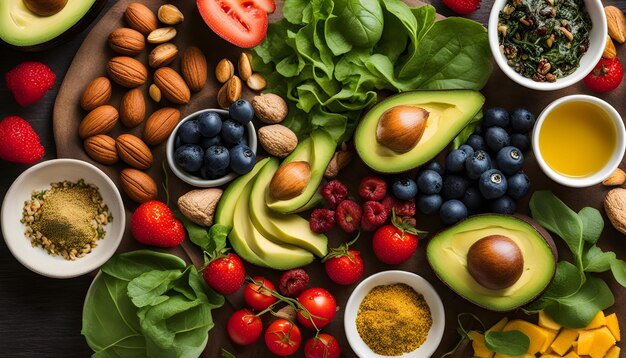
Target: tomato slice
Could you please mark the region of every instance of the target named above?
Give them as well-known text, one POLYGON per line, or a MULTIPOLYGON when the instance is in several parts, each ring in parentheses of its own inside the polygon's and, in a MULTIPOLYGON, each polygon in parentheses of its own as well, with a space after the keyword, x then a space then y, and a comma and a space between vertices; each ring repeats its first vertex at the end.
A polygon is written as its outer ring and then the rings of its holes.
POLYGON ((268 23, 267 10, 276 9, 273 0, 197 0, 197 4, 199 11, 205 22, 213 31, 221 37, 237 46, 244 48, 250 48, 255 46, 262 42, 266 35, 268 23))

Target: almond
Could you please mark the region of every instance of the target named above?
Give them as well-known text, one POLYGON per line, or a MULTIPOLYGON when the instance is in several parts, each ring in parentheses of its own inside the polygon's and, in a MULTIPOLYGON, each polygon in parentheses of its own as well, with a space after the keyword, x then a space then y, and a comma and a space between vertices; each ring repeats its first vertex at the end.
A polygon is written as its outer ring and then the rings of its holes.
POLYGON ((626 15, 618 8, 614 6, 607 6, 604 8, 607 21, 608 33, 612 39, 616 41, 620 44, 626 42, 626 15))
POLYGON ((180 212, 191 221, 199 225, 209 227, 213 224, 215 211, 218 203, 223 193, 223 190, 218 188, 211 188, 209 189, 199 189, 190 191, 180 197, 177 202, 180 212))
POLYGON ((144 170, 150 168, 153 162, 153 156, 147 145, 139 138, 131 134, 121 134, 116 140, 116 146, 119 157, 127 164, 138 169, 144 170))
POLYGON ((215 72, 216 79, 221 83, 226 83, 234 74, 234 65, 228 59, 224 58, 219 61, 216 67, 215 72))
POLYGON ((104 134, 100 134, 86 138, 83 144, 86 153, 94 160, 102 164, 109 165, 115 164, 118 160, 118 155, 115 140, 109 136, 104 134))
POLYGON ((168 65, 175 59, 178 53, 178 48, 173 44, 169 43, 165 43, 155 47, 149 54, 148 59, 149 66, 153 68, 157 68, 168 65))
POLYGON ((183 53, 181 59, 181 70, 184 78, 191 91, 198 92, 203 88, 206 82, 208 69, 206 57, 198 47, 188 47, 183 53))
POLYGON ((173 39, 177 34, 177 30, 173 27, 165 27, 163 28, 159 28, 151 32, 147 37, 147 42, 154 44, 160 44, 165 43, 173 39))
POLYGON ((280 124, 275 124, 261 127, 258 131, 259 142, 265 151, 271 155, 276 157, 283 158, 289 155, 294 150, 298 143, 297 137, 293 131, 286 127, 280 124))
POLYGON ((145 83, 147 79, 148 72, 145 66, 137 60, 133 58, 125 56, 118 56, 120 57, 115 57, 110 60, 107 65, 107 74, 114 82, 124 87, 133 88, 137 87, 145 83))
POLYGON ((108 40, 109 45, 112 50, 123 55, 132 56, 137 55, 143 51, 145 47, 145 42, 144 35, 137 31, 130 28, 118 28, 110 33, 108 40))
POLYGON ((253 97, 252 104, 253 108, 258 119, 265 123, 272 124, 283 122, 288 113, 288 105, 282 97, 272 93, 267 93, 253 97))
POLYGON ((157 103, 161 101, 161 92, 159 88, 154 84, 151 84, 149 87, 149 94, 153 101, 157 102, 157 103))
POLYGON ((157 145, 167 139, 177 124, 180 119, 180 113, 177 109, 166 107, 158 110, 151 115, 146 122, 143 133, 143 140, 150 145, 157 145))
POLYGON ((605 46, 602 56, 604 58, 608 59, 612 59, 616 57, 617 55, 615 46, 610 36, 607 36, 607 40, 605 46))
POLYGON ((264 90, 267 86, 267 81, 264 76, 259 73, 253 73, 248 79, 246 82, 247 86, 252 90, 261 92, 260 91, 264 90))
POLYGON ((128 6, 124 14, 124 17, 128 25, 133 29, 145 35, 146 35, 158 28, 158 20, 156 15, 149 8, 144 5, 140 3, 132 3, 128 5, 128 6))
POLYGON ((107 133, 113 129, 118 119, 118 111, 113 107, 109 105, 104 105, 94 109, 86 115, 79 125, 78 133, 80 138, 85 138, 100 134, 107 133))
POLYGON ((97 107, 101 106, 105 104, 110 100, 112 92, 112 87, 109 79, 105 77, 98 77, 91 82, 87 87, 82 95, 80 103, 82 108, 89 111, 97 107))
POLYGON ((239 77, 235 75, 235 76, 230 77, 232 78, 227 82, 226 95, 227 100, 231 103, 233 103, 239 99, 240 97, 241 99, 242 91, 242 83, 239 77))
POLYGON ((157 15, 159 20, 163 23, 169 25, 175 25, 180 23, 184 20, 184 16, 179 9, 175 6, 171 4, 166 4, 161 6, 158 10, 157 15))
POLYGON ((181 76, 174 70, 168 67, 163 67, 156 70, 154 74, 154 82, 161 91, 163 96, 172 103, 179 104, 185 104, 189 102, 190 98, 190 92, 189 88, 181 76))
POLYGON ((611 175, 602 182, 603 185, 608 186, 618 186, 623 185, 626 181, 626 174, 622 169, 618 168, 611 174, 611 175))
POLYGON ((144 96, 141 90, 136 88, 129 91, 122 97, 120 105, 120 119, 125 126, 130 128, 135 127, 140 124, 144 120, 146 112, 146 106, 144 96))
POLYGON ((223 84, 221 88, 219 90, 217 94, 217 102, 220 108, 227 109, 232 103, 228 101, 226 94, 228 85, 228 81, 227 83, 223 84))
POLYGON ((238 65, 238 69, 239 75, 243 81, 247 81, 250 77, 252 74, 252 66, 250 60, 250 59, 246 54, 242 52, 239 57, 238 65))
POLYGON ((130 168, 125 168, 120 173, 120 185, 123 191, 135 202, 142 203, 156 199, 158 193, 155 181, 146 173, 136 169, 130 168))
POLYGON ((310 164, 305 161, 296 161, 281 165, 274 175, 269 185, 270 194, 276 199, 281 200, 287 200, 295 197, 302 193, 310 181, 311 175, 311 171, 310 164))

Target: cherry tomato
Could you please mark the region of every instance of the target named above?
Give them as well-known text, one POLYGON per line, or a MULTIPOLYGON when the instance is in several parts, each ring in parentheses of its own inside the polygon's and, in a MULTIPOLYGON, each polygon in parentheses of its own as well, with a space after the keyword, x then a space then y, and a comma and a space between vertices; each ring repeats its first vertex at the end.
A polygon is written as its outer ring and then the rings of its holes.
POLYGON ((301 334, 299 329, 296 325, 285 319, 278 319, 269 325, 265 333, 265 344, 272 353, 281 356, 287 356, 296 352, 301 344, 301 334))
POLYGON ((297 316, 299 323, 308 328, 313 328, 317 327, 319 329, 330 323, 336 314, 336 301, 330 292, 322 288, 317 287, 315 288, 310 288, 299 295, 298 300, 308 311, 313 317, 311 317, 316 326, 314 327, 310 318, 304 316, 301 311, 298 311, 297 316))
MULTIPOLYGON (((272 296, 268 290, 264 289, 260 286, 252 283, 248 283, 244 290, 244 300, 247 306, 258 312, 264 310, 274 303, 278 300, 276 297, 272 296)), ((262 282, 265 287, 272 290, 275 290, 275 286, 268 280, 264 278, 259 276, 254 276, 253 280, 258 282, 262 282)))
POLYGON ((332 336, 328 334, 324 333, 320 333, 317 337, 313 337, 308 340, 305 345, 304 352, 306 358, 339 358, 341 353, 338 341, 332 336))
POLYGON ((263 328, 261 320, 259 317, 255 316, 253 312, 247 309, 242 309, 235 312, 228 321, 227 326, 227 331, 229 336, 232 341, 240 345, 248 345, 256 342, 261 335, 263 328))

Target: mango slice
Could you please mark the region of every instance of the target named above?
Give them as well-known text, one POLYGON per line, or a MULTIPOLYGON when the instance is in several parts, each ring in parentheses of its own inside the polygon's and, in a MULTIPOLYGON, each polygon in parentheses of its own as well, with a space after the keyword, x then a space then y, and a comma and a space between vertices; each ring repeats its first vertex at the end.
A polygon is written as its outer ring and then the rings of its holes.
POLYGON ((617 313, 613 313, 607 316, 606 317, 606 323, 607 327, 610 331, 618 343, 621 339, 621 335, 620 332, 619 323, 616 314, 617 313))
POLYGON ((580 358, 578 354, 576 352, 572 351, 571 352, 564 356, 563 358, 580 358))
POLYGON ((571 348, 573 343, 577 339, 579 334, 577 330, 571 329, 563 329, 552 343, 550 347, 556 353, 562 356, 571 348))
POLYGON ((472 345, 474 352, 474 357, 479 358, 493 358, 494 353, 489 350, 486 346, 484 340, 484 335, 476 331, 471 331, 467 333, 469 337, 472 341, 472 345))
POLYGON ((502 331, 502 330, 508 322, 509 321, 507 317, 504 317, 490 328, 489 330, 492 331, 502 331))
POLYGON ((559 331, 562 327, 561 325, 557 323, 543 311, 539 311, 538 325, 541 327, 550 329, 559 331))
POLYGON ((585 329, 588 330, 599 328, 606 325, 606 319, 604 314, 603 311, 598 311, 598 312, 591 322, 588 325, 585 329))
POLYGON ((619 358, 620 356, 620 351, 621 351, 620 347, 616 346, 613 346, 607 353, 605 356, 605 358, 619 358))
POLYGON ((580 355, 588 355, 594 358, 603 358, 610 348, 614 346, 616 342, 615 339, 607 327, 602 327, 597 329, 581 331, 579 336, 577 353, 580 355))
POLYGON ((549 347, 556 335, 556 333, 523 320, 512 320, 507 324, 503 330, 504 331, 518 330, 527 335, 531 341, 527 353, 533 355, 540 352, 549 340, 547 347, 549 347))

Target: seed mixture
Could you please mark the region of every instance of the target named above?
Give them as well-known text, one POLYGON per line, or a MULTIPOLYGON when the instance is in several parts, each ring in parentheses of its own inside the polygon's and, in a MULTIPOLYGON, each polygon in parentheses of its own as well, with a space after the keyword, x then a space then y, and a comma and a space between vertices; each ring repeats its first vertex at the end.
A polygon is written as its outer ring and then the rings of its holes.
POLYGON ((73 260, 83 257, 95 248, 98 240, 103 239, 106 233, 104 226, 114 220, 97 187, 81 179, 76 182, 65 181, 51 184, 51 189, 31 192, 31 200, 25 202, 21 222, 26 224, 25 236, 30 239, 33 247, 39 246, 43 248, 52 256, 61 255, 67 260, 73 260))
POLYGON ((356 320, 357 331, 363 340, 374 353, 387 356, 397 356, 413 351, 421 346, 425 341, 432 324, 432 319, 430 309, 423 296, 415 291, 412 287, 405 284, 397 284, 377 286, 368 293, 360 304, 356 320))

